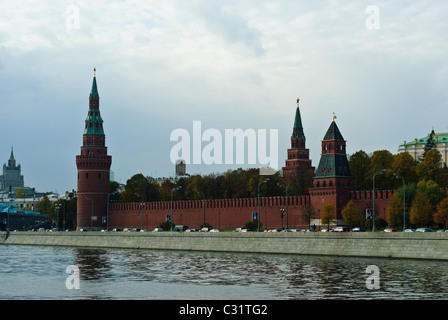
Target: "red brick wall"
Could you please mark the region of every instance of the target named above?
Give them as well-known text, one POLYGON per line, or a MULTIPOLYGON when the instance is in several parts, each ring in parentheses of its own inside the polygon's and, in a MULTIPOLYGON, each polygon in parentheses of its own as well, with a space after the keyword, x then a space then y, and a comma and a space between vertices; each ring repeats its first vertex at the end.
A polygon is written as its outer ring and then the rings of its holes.
MULTIPOLYGON (((166 216, 171 214, 171 210, 170 201, 152 202, 146 203, 143 211, 140 203, 110 203, 109 210, 109 228, 142 228, 142 214, 143 216, 143 228, 149 230, 154 228, 164 221, 166 216)), ((210 224, 213 228, 226 229, 232 229, 243 226, 246 222, 252 220, 252 212, 258 211, 258 198, 244 198, 242 199, 231 199, 209 200, 205 200, 205 221, 210 224)), ((173 201, 173 214, 172 221, 177 225, 187 225, 191 228, 198 228, 204 221, 203 200, 196 200, 192 201, 173 201)), ((286 227, 286 214, 283 218, 283 225, 280 210, 281 209, 286 209, 286 197, 271 197, 269 198, 260 198, 260 207, 262 228, 266 229, 286 227)), ((310 203, 310 196, 290 196, 288 207, 288 228, 308 228, 302 217, 303 206, 310 203)))

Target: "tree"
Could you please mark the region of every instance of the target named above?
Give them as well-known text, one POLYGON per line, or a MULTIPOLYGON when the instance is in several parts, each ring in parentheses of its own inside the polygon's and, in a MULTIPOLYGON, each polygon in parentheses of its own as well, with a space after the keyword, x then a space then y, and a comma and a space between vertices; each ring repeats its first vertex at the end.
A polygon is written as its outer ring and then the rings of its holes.
POLYGON ((50 215, 51 213, 51 203, 49 199, 45 194, 44 196, 36 205, 36 211, 37 211, 44 214, 50 215))
POLYGON ((429 226, 431 222, 432 218, 432 206, 430 201, 426 195, 422 191, 417 191, 411 206, 410 213, 410 222, 415 225, 420 226, 429 226))
POLYGON ((136 202, 145 201, 143 202, 152 201, 160 201, 161 197, 161 189, 159 185, 155 182, 153 178, 143 176, 143 174, 136 174, 129 179, 126 184, 125 191, 121 195, 121 199, 126 202, 136 202))
POLYGON ((370 183, 372 183, 373 175, 377 172, 383 169, 387 170, 385 174, 377 175, 375 178, 375 184, 376 188, 381 189, 387 189, 392 188, 397 185, 397 180, 390 169, 392 168, 393 156, 390 151, 386 150, 378 150, 373 153, 371 157, 371 164, 369 174, 370 183))
POLYGON ((306 221, 310 229, 311 227, 311 221, 316 214, 316 213, 312 205, 310 204, 308 204, 303 207, 303 211, 302 216, 304 220, 305 221, 306 221))
MULTIPOLYGON (((407 152, 402 152, 393 156, 392 166, 391 167, 391 171, 401 177, 403 177, 406 183, 417 183, 418 179, 416 171, 417 162, 413 158, 411 154, 407 152)), ((397 182, 399 183, 402 181, 398 180, 397 182)))
POLYGON ((362 222, 363 218, 360 211, 359 207, 355 204, 353 200, 350 200, 341 213, 344 221, 348 226, 350 229, 355 226, 360 226, 362 222))
POLYGON ((118 182, 114 181, 110 181, 109 196, 109 200, 119 200, 120 198, 120 186, 118 182))
POLYGON ((15 198, 25 198, 27 194, 24 188, 17 188, 15 194, 15 198))
POLYGON ((369 175, 370 165, 370 159, 366 152, 360 150, 350 156, 349 161, 350 170, 354 178, 354 184, 356 189, 363 190, 369 190, 371 187, 371 176, 369 175))
POLYGON ((327 225, 329 229, 330 222, 331 224, 335 219, 335 209, 333 204, 329 204, 329 203, 324 205, 321 217, 321 222, 323 225, 327 225))
POLYGON ((442 156, 440 152, 436 149, 431 149, 427 151, 422 161, 417 164, 416 168, 416 172, 418 176, 419 180, 435 180, 437 176, 441 171, 441 162, 442 156))
POLYGON ((423 193, 427 196, 431 203, 433 211, 435 211, 437 205, 442 199, 446 197, 446 193, 442 191, 440 187, 436 182, 432 180, 427 180, 429 181, 421 180, 417 185, 417 190, 422 192, 423 193))
POLYGON ((444 227, 448 224, 448 198, 444 198, 444 199, 440 201, 441 202, 437 205, 437 209, 434 215, 434 222, 444 227))
POLYGON ((400 197, 398 193, 394 193, 390 199, 387 209, 388 219, 390 226, 394 228, 401 227, 403 226, 403 199, 400 197))

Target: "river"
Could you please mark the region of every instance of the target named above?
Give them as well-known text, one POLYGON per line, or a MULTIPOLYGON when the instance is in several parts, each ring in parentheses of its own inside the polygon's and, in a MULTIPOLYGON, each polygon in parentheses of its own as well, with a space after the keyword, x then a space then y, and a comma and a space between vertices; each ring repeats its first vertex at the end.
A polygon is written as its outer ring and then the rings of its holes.
POLYGON ((415 299, 422 300, 447 299, 448 262, 421 260, 288 255, 196 252, 118 249, 91 249, 60 247, 1 245, 0 250, 0 300, 72 300, 77 299, 118 300, 142 299, 147 300, 290 300, 294 299, 307 300, 360 300, 369 299, 406 300, 415 299))

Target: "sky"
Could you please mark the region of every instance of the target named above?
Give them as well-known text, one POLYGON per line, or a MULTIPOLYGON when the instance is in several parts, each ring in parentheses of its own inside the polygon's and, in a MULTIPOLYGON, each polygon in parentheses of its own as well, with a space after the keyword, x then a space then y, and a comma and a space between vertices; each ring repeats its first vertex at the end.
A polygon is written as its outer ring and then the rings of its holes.
MULTIPOLYGON (((395 155, 402 142, 426 136, 434 126, 435 132, 447 132, 448 78, 448 1, 362 1, 295 1, 235 0, 83 1, 20 1, 2 0, 0 4, 0 164, 7 163, 12 146, 17 163, 21 164, 26 186, 35 187, 37 191, 62 193, 77 188, 75 156, 80 152, 89 96, 95 68, 108 153, 112 156, 112 169, 116 181, 124 183, 136 173, 157 177, 172 177, 176 169, 169 154, 181 140, 172 141, 171 134, 179 129, 190 134, 191 147, 199 139, 199 149, 204 151, 210 143, 200 134, 212 132, 214 151, 219 151, 214 141, 221 135, 224 160, 225 130, 253 130, 258 141, 263 141, 260 131, 277 132, 278 137, 265 145, 266 150, 278 153, 278 170, 285 164, 296 108, 296 99, 300 98, 301 117, 312 164, 317 167, 320 159, 321 142, 335 114, 337 124, 347 144, 347 152, 388 150, 395 155), (201 133, 194 137, 194 123, 200 123, 201 133)), ((235 168, 264 167, 260 157, 256 164, 229 162, 221 164, 187 164, 187 173, 194 174, 222 173, 235 168)))

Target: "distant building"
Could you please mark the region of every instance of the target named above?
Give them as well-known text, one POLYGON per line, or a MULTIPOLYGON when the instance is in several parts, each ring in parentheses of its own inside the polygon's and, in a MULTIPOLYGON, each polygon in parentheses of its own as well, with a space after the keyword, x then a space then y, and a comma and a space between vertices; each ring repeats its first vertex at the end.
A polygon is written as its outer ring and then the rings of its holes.
POLYGON ((13 149, 11 149, 11 153, 10 158, 8 161, 8 165, 4 164, 3 169, 3 175, 0 176, 0 190, 4 192, 14 192, 18 188, 24 188, 24 178, 21 174, 21 166, 20 164, 16 166, 16 161, 13 153, 13 149))
POLYGON ((178 160, 177 159, 175 168, 176 174, 176 176, 185 176, 186 174, 186 164, 184 160, 178 160))
POLYGON ((399 146, 398 151, 399 153, 403 152, 407 152, 411 154, 415 161, 421 161, 426 147, 432 143, 427 142, 433 142, 431 146, 440 151, 442 158, 442 164, 443 166, 447 165, 448 145, 448 133, 435 133, 433 128, 431 132, 425 137, 418 139, 416 137, 413 141, 409 142, 404 141, 404 143, 399 146))

